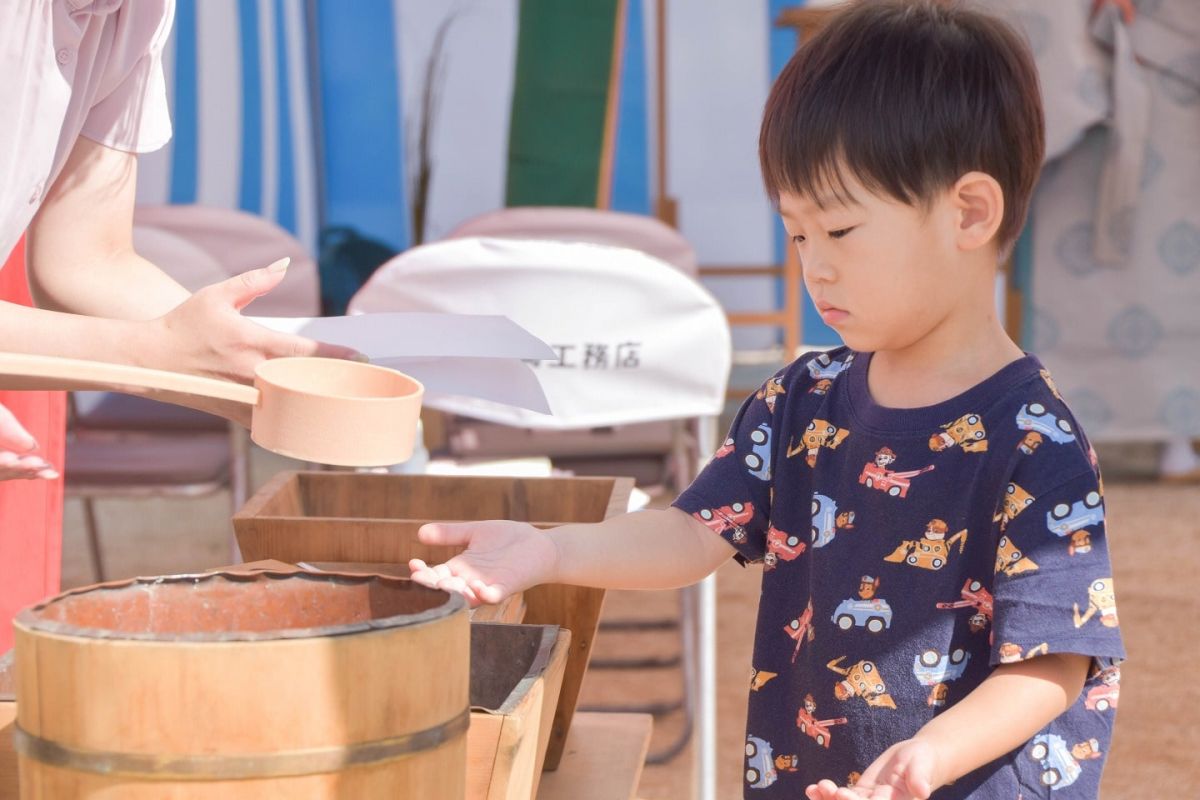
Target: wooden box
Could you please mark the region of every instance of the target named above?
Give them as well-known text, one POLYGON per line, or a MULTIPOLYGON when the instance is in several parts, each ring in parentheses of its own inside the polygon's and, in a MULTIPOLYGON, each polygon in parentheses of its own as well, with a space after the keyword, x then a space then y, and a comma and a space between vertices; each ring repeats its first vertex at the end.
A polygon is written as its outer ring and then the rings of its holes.
POLYGON ((471 722, 467 738, 467 800, 529 800, 536 796, 570 644, 570 632, 557 627, 474 622, 471 628, 471 661, 470 684, 471 722))
POLYGON ((18 799, 17 757, 13 747, 13 732, 16 722, 16 708, 15 685, 12 669, 14 662, 12 650, 8 654, 0 655, 0 800, 14 800, 18 799))
MULTIPOLYGON (((416 532, 425 522, 506 519, 527 521, 544 528, 574 522, 598 522, 626 511, 633 480, 621 478, 536 478, 413 476, 332 471, 296 472, 281 472, 254 495, 233 518, 238 543, 246 560, 277 559, 287 562, 356 562, 405 564, 413 557, 437 564, 459 553, 462 548, 426 546, 417 541, 416 532)), ((604 592, 598 589, 545 584, 525 592, 525 623, 560 626, 571 632, 571 645, 546 759, 546 769, 555 769, 559 762, 597 630, 604 592)))

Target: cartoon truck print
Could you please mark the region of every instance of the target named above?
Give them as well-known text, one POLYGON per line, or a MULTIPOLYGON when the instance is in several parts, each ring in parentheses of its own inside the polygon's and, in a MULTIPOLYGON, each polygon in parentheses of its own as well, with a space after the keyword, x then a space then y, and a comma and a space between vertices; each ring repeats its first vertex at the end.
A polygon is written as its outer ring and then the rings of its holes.
POLYGON ((848 356, 843 362, 833 361, 827 353, 821 353, 810 360, 807 364, 808 371, 813 380, 834 379, 849 367, 853 359, 853 355, 848 356))
POLYGON ((1118 626, 1118 619, 1113 579, 1110 577, 1096 579, 1090 583, 1088 590, 1089 603, 1085 613, 1081 616, 1078 604, 1074 604, 1074 624, 1077 630, 1098 614, 1102 626, 1114 628, 1118 626))
POLYGON ((810 600, 804 612, 783 627, 788 636, 794 639, 796 643, 791 661, 794 664, 798 656, 802 643, 806 639, 811 642, 815 639, 815 630, 812 625, 813 613, 813 608, 810 600))
POLYGON ((1010 482, 1006 485, 1005 493, 1001 501, 999 511, 993 516, 993 522, 999 522, 1000 531, 1005 531, 1008 524, 1026 508, 1034 503, 1035 497, 1014 482, 1010 482))
POLYGON ((814 493, 812 503, 812 527, 811 532, 813 547, 820 548, 832 542, 838 530, 848 530, 853 529, 855 512, 851 511, 839 514, 837 503, 832 499, 822 494, 814 493))
POLYGON ((1071 504, 1059 503, 1047 512, 1046 520, 1049 531, 1060 537, 1065 537, 1092 526, 1104 523, 1104 513, 1102 497, 1098 491, 1090 491, 1084 498, 1071 504))
POLYGON ((932 436, 929 442, 930 449, 936 452, 944 451, 957 445, 962 447, 965 452, 985 452, 988 448, 985 429, 980 414, 967 414, 953 422, 943 425, 943 431, 932 436))
POLYGON ((968 578, 965 582, 961 591, 961 599, 956 601, 935 603, 937 609, 948 610, 964 608, 972 608, 976 611, 969 620, 970 629, 974 632, 978 632, 990 625, 994 617, 994 598, 990 591, 984 587, 981 581, 968 578))
POLYGON ((850 598, 840 602, 830 619, 844 632, 856 627, 863 627, 871 633, 878 634, 890 627, 894 613, 886 600, 879 598, 864 599, 850 598))
POLYGON ((861 697, 870 707, 896 708, 895 702, 887 692, 886 686, 875 663, 867 660, 860 661, 848 668, 839 666, 846 656, 842 656, 827 662, 827 668, 845 677, 834 686, 835 697, 844 702, 853 697, 861 697))
POLYGON ((1021 407, 1016 416, 1016 424, 1019 429, 1036 432, 1053 442, 1060 444, 1065 444, 1076 440, 1070 422, 1064 418, 1058 418, 1041 403, 1034 402, 1021 407))
POLYGON ((934 465, 929 465, 920 469, 900 472, 892 470, 869 461, 864 467, 857 481, 862 485, 882 491, 891 496, 905 498, 911 485, 911 479, 934 469, 934 465))
POLYGON ((936 518, 929 521, 921 539, 902 541, 893 552, 884 558, 885 562, 904 563, 914 567, 935 571, 942 569, 947 563, 956 543, 960 555, 964 552, 968 537, 968 529, 963 529, 950 536, 947 522, 936 518))
POLYGON ((774 764, 772 749, 771 745, 761 738, 748 734, 745 748, 746 760, 745 781, 751 788, 760 789, 769 787, 775 783, 778 777, 774 764))
POLYGON ((1120 684, 1102 684, 1093 688, 1085 695, 1085 708, 1103 713, 1111 708, 1118 708, 1120 684))
POLYGON ((847 717, 824 720, 817 720, 802 706, 798 711, 797 724, 801 732, 814 740, 817 745, 830 749, 831 737, 829 727, 848 723, 847 717))
POLYGON ((790 441, 786 453, 786 457, 790 458, 802 452, 805 452, 805 462, 810 467, 815 467, 820 448, 837 449, 850 434, 848 430, 839 428, 826 420, 818 419, 812 419, 801 436, 801 442, 797 446, 790 441))
POLYGON ((1068 787, 1077 781, 1082 772, 1079 760, 1096 758, 1100 757, 1098 741, 1093 739, 1077 744, 1069 749, 1065 740, 1054 734, 1038 734, 1032 741, 1029 747, 1029 756, 1042 770, 1040 777, 1042 785, 1049 787, 1052 791, 1068 787))
POLYGON ((995 572, 1010 576, 1026 572, 1036 571, 1039 567, 1033 560, 1026 556, 1012 541, 1008 535, 1002 535, 998 541, 997 552, 995 562, 995 572))
POLYGON ((714 459, 718 459, 726 457, 735 451, 735 443, 733 438, 726 438, 722 446, 718 448, 714 455, 714 459))
POLYGON ((744 456, 744 462, 749 469, 751 475, 763 481, 771 481, 771 444, 772 434, 770 426, 766 423, 761 423, 749 436, 752 446, 752 452, 744 456))
POLYGON ((936 650, 928 649, 914 657, 913 674, 921 685, 932 687, 928 701, 929 705, 939 705, 945 702, 946 691, 944 684, 962 677, 971 655, 962 648, 955 648, 947 654, 939 654, 936 650))
POLYGON ((756 398, 764 401, 770 413, 774 413, 777 395, 787 394, 782 385, 782 377, 774 377, 767 382, 756 394, 756 398))
POLYGON ((785 561, 792 561, 799 557, 805 550, 807 546, 797 535, 787 533, 771 525, 767 533, 767 552, 764 557, 765 570, 770 570, 775 568, 780 560, 785 561))
POLYGON ((722 534, 730 530, 734 531, 732 538, 734 542, 743 543, 747 538, 745 527, 752 519, 754 515, 754 505, 749 502, 737 502, 728 506, 724 506, 716 509, 702 509, 694 513, 694 517, 702 522, 717 534, 722 534))

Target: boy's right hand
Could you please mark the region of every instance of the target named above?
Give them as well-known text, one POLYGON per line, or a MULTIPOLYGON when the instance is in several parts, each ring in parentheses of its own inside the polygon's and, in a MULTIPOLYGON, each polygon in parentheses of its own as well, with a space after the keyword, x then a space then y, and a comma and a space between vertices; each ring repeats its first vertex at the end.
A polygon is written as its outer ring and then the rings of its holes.
POLYGON ((418 532, 419 541, 431 545, 465 545, 468 549, 443 564, 432 566, 417 558, 409 561, 412 580, 428 587, 462 594, 472 606, 498 603, 513 593, 553 580, 558 564, 559 552, 551 536, 527 523, 506 521, 487 521, 462 523, 432 523, 422 526, 418 532))

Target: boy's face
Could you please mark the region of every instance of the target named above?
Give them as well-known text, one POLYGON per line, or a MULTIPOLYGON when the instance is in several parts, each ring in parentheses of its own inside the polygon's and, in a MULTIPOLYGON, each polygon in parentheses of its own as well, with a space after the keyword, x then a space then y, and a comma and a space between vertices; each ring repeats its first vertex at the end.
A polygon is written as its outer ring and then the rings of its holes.
POLYGON ((785 229, 799 255, 806 287, 824 321, 855 351, 898 350, 917 342, 954 312, 965 292, 961 264, 956 258, 953 215, 948 196, 936 196, 928 209, 910 206, 885 196, 875 195, 849 177, 845 183, 854 201, 842 201, 830 195, 819 204, 809 197, 782 192, 778 201, 785 229))

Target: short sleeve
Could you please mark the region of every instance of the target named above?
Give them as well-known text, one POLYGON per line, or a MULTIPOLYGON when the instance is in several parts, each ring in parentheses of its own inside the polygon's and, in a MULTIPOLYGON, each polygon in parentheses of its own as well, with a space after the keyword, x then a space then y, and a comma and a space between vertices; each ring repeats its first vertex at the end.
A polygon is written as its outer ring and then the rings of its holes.
POLYGON ((1104 500, 1097 474, 1086 467, 1083 473, 1042 490, 1035 479, 1018 476, 1009 484, 997 515, 994 596, 994 636, 990 663, 1008 663, 1048 653, 1072 653, 1091 656, 1099 660, 1124 658, 1106 534, 1104 500))
POLYGON ((673 506, 697 518, 732 544, 743 563, 762 560, 766 551, 766 533, 770 516, 772 469, 775 440, 773 432, 776 397, 782 393, 782 377, 777 376, 767 381, 761 389, 747 398, 734 419, 727 436, 710 461, 693 483, 674 501, 673 506))
POLYGON ((87 138, 114 149, 137 153, 151 152, 162 147, 170 140, 172 133, 162 55, 173 23, 174 0, 139 0, 125 3, 117 14, 111 40, 107 40, 109 55, 99 79, 101 89, 84 121, 81 134, 87 138))

